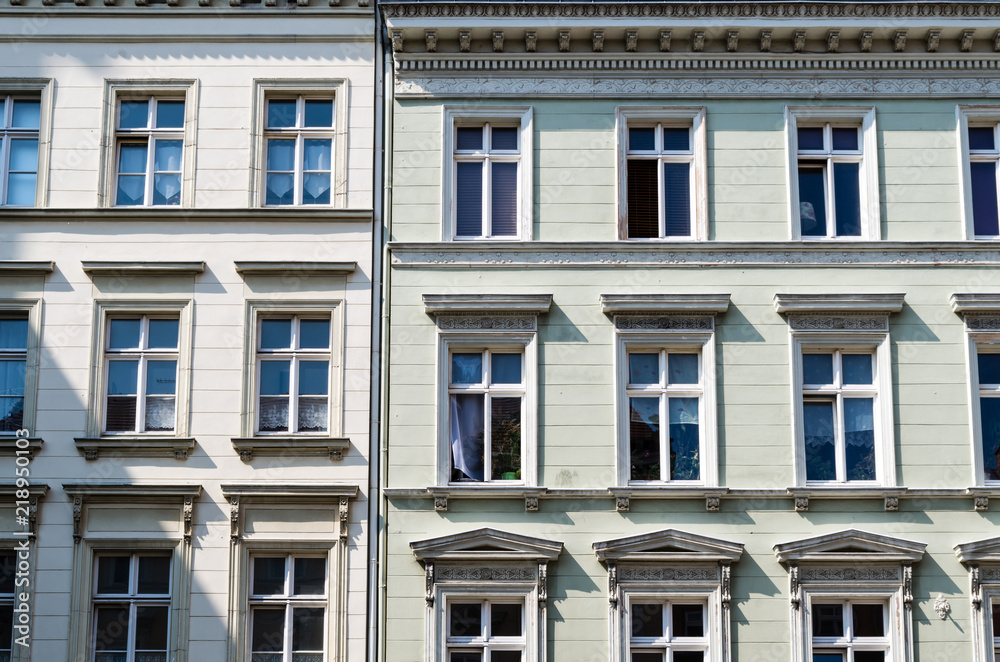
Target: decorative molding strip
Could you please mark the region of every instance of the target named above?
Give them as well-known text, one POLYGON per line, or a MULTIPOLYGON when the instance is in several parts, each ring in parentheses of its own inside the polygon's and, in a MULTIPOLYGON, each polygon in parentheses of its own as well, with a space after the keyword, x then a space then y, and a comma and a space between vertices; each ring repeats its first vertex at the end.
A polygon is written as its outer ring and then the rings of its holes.
POLYGON ((356 272, 357 262, 286 262, 254 261, 252 262, 234 262, 236 271, 243 276, 252 275, 271 275, 294 274, 317 275, 346 275, 356 272))
POLYGON ((21 276, 46 275, 54 271, 55 265, 54 261, 31 261, 9 260, 0 260, 0 276, 21 276))
POLYGON ((493 581, 497 582, 512 581, 536 581, 536 567, 533 563, 520 566, 493 566, 489 567, 475 566, 446 566, 439 563, 436 574, 436 581, 493 581))
POLYGON ((44 444, 44 440, 39 437, 18 438, 16 437, 0 437, 0 456, 10 455, 13 456, 20 455, 19 451, 26 451, 25 455, 30 459, 34 457, 34 454, 41 450, 44 444))
POLYGON ((333 461, 339 461, 343 459, 343 454, 350 449, 350 442, 349 438, 292 436, 265 436, 261 437, 237 438, 231 438, 232 446, 239 454, 240 459, 245 462, 251 461, 254 456, 326 456, 333 461))
POLYGON ((720 314, 728 310, 731 294, 600 294, 600 300, 604 314, 611 315, 626 313, 661 314, 670 313, 685 313, 720 314))
POLYGON ((889 328, 888 315, 810 315, 790 314, 788 321, 790 328, 796 331, 871 331, 888 332, 889 328))
POLYGON ((953 311, 958 314, 975 313, 987 313, 1000 315, 1000 294, 994 293, 953 293, 950 299, 950 303, 953 311))
POLYGON ((654 316, 632 315, 614 315, 614 325, 618 330, 629 331, 661 330, 682 331, 714 331, 714 315, 697 316, 673 315, 654 316))
POLYGON ((244 497, 248 498, 259 497, 265 500, 280 498, 310 500, 337 499, 341 497, 356 498, 360 488, 355 485, 336 485, 327 483, 317 484, 281 483, 252 483, 250 484, 223 484, 221 488, 225 497, 244 497))
POLYGON ((82 265, 83 271, 92 277, 97 276, 109 276, 126 275, 130 276, 161 275, 193 276, 203 273, 206 265, 203 261, 195 262, 143 262, 121 261, 83 261, 82 265))
POLYGON ((424 294, 422 298, 426 315, 449 314, 525 314, 537 315, 549 312, 552 301, 552 294, 424 294))
POLYGON ((855 294, 828 293, 812 294, 795 294, 779 293, 774 295, 774 304, 778 313, 802 314, 843 312, 860 313, 896 313, 901 312, 905 294, 901 293, 855 294))
POLYGON ((534 242, 515 245, 497 242, 474 243, 435 242, 431 243, 389 243, 390 259, 394 268, 421 267, 519 268, 526 266, 556 268, 584 266, 590 268, 677 267, 688 268, 702 266, 741 268, 753 266, 786 267, 861 267, 884 268, 940 267, 944 266, 974 268, 1000 266, 1000 251, 995 247, 969 242, 951 242, 944 244, 925 242, 726 242, 637 244, 626 242, 534 242))
POLYGON ((620 566, 618 570, 618 582, 638 581, 642 582, 649 581, 667 582, 672 581, 684 582, 689 581, 698 581, 718 583, 720 579, 718 567, 662 567, 620 566))
POLYGON ((202 489, 201 484, 186 484, 116 483, 100 484, 80 483, 64 483, 62 486, 65 493, 70 497, 80 496, 90 500, 129 501, 137 499, 147 499, 154 500, 159 499, 193 497, 200 496, 202 489))
POLYGON ((197 442, 191 437, 150 437, 136 436, 116 437, 74 438, 75 444, 79 452, 83 453, 86 460, 91 461, 97 460, 101 454, 123 457, 140 456, 144 457, 157 456, 172 457, 178 460, 186 460, 197 442))
POLYGON ((966 327, 969 331, 1000 331, 1000 315, 968 314, 964 316, 966 327))
POLYGON ((438 327, 443 330, 516 330, 535 331, 537 324, 537 316, 500 316, 478 315, 461 316, 449 315, 437 315, 437 321, 438 327))
POLYGON ((875 567, 859 568, 842 567, 838 568, 822 567, 801 567, 799 573, 799 582, 822 581, 844 582, 851 581, 867 582, 872 581, 883 581, 900 582, 900 568, 896 566, 880 568, 875 567))
MULTIPOLYGON (((255 222, 287 222, 292 223, 311 222, 336 223, 352 222, 370 223, 374 220, 372 211, 363 209, 255 208, 229 209, 203 209, 152 207, 141 210, 127 207, 119 208, 26 208, 6 207, 0 209, 0 222, 27 222, 50 221, 68 222, 79 221, 121 221, 135 224, 186 221, 195 222, 195 227, 189 229, 193 233, 198 231, 196 226, 208 221, 236 221, 243 225, 255 222)), ((141 43, 149 43, 149 38, 140 38, 141 43)))

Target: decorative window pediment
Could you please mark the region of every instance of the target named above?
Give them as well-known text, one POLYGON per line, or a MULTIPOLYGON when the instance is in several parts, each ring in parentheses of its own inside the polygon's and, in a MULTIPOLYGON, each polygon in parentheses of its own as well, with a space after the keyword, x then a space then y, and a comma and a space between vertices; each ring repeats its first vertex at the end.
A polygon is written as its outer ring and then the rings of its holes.
POLYGON ((563 543, 546 539, 527 536, 489 528, 482 528, 453 535, 411 542, 410 546, 417 560, 513 560, 554 561, 563 550, 563 543))
POLYGON ((926 544, 853 529, 838 532, 774 545, 774 553, 780 562, 815 563, 874 561, 915 563, 922 559, 926 544))
POLYGON ((964 564, 977 563, 993 563, 1000 564, 1000 537, 994 537, 970 542, 957 545, 954 548, 960 562, 964 564))
MULTIPOLYGON (((957 544, 954 549, 958 558, 969 570, 970 590, 970 600, 972 608, 973 660, 977 662, 992 662, 996 659, 1000 659, 1000 636, 996 636, 1000 629, 1000 536, 957 544)), ((947 618, 947 612, 943 612, 942 618, 947 618)))
POLYGON ((690 562, 736 562, 741 557, 744 545, 742 544, 672 529, 597 542, 592 545, 598 559, 604 561, 631 562, 681 563, 690 562))

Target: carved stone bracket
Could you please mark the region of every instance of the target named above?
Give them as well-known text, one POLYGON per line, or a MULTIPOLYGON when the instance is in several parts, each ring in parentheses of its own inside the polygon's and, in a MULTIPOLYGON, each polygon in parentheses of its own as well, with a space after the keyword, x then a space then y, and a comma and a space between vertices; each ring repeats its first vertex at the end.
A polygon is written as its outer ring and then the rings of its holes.
POLYGON ((761 52, 769 52, 771 48, 772 38, 772 30, 761 30, 759 37, 759 48, 761 52))
POLYGON ((568 52, 570 49, 570 30, 560 30, 558 34, 558 46, 560 52, 568 52))
POLYGON ((190 545, 192 540, 193 524, 193 497, 189 496, 185 496, 183 502, 183 530, 184 540, 186 544, 190 545))
POLYGON ((73 532, 74 544, 79 543, 82 537, 82 523, 83 497, 79 495, 75 495, 73 501, 73 532))
POLYGON ((234 545, 239 540, 240 534, 240 496, 230 496, 230 531, 231 541, 234 545))
POLYGON ((626 52, 636 52, 638 47, 638 30, 627 30, 626 33, 625 48, 626 52))
POLYGON ((659 38, 659 50, 662 52, 669 52, 671 49, 671 42, 672 32, 669 30, 661 30, 659 38))
POLYGON ((471 49, 471 31, 467 30, 459 30, 459 50, 462 52, 469 52, 471 49))
POLYGON ((731 602, 731 564, 727 562, 720 562, 721 578, 721 602, 724 609, 728 610, 731 602))
POLYGON ((974 34, 974 30, 966 30, 962 32, 960 40, 960 50, 963 52, 970 52, 973 44, 974 34))
POLYGON ((594 30, 592 33, 592 46, 593 52, 603 52, 604 48, 604 40, 605 34, 604 30, 594 30))
POLYGON ((349 497, 345 496, 340 496, 339 501, 339 536, 342 544, 347 542, 349 531, 349 497))
POLYGON ((437 52, 437 40, 438 42, 437 33, 435 30, 425 30, 425 46, 427 52, 437 52))
POLYGON ((978 564, 969 565, 970 575, 971 590, 970 590, 972 606, 975 611, 980 611, 983 602, 980 575, 980 569, 978 564))
POLYGON ((492 43, 493 51, 498 53, 502 53, 504 49, 504 32, 501 30, 494 30, 492 33, 492 43))
POLYGON ((706 495, 706 510, 709 512, 719 512, 721 507, 721 500, 720 496, 716 495, 706 495))
POLYGON ((735 30, 727 31, 727 43, 726 47, 728 52, 734 52, 738 50, 739 42, 739 31, 735 30))
POLYGON ((869 30, 863 30, 859 39, 859 47, 862 52, 871 52, 873 41, 873 31, 869 30))
POLYGON ((391 32, 392 48, 394 52, 402 52, 404 44, 403 37, 403 30, 394 30, 391 32))
POLYGON ((803 512, 808 511, 809 507, 809 496, 796 496, 794 500, 794 508, 796 512, 803 512))
POLYGON ((903 588, 903 600, 905 609, 912 610, 913 606, 913 573, 912 564, 907 563, 902 566, 903 574, 903 580, 902 584, 903 588))
POLYGON ((613 609, 617 609, 619 601, 618 596, 617 564, 614 562, 608 562, 607 566, 608 570, 608 593, 609 603, 613 609))
POLYGON ((800 53, 805 50, 806 32, 805 30, 796 30, 793 34, 793 47, 794 51, 800 53))
POLYGON ((536 52, 537 48, 537 31, 532 30, 525 32, 525 48, 526 52, 536 52))
POLYGON ((893 47, 895 52, 901 52, 905 50, 906 46, 907 32, 904 30, 900 30, 895 33, 893 41, 893 47))
POLYGON ((928 32, 926 40, 926 48, 928 52, 936 52, 939 48, 941 32, 940 30, 932 30, 928 32))
POLYGON ((448 510, 448 497, 445 495, 434 495, 434 507, 435 511, 440 512, 444 512, 448 510))
POLYGON ((434 581, 435 565, 434 561, 429 560, 425 562, 425 600, 428 605, 433 605, 434 601, 434 581))
POLYGON ((884 499, 884 510, 893 512, 898 511, 899 507, 899 500, 898 496, 886 496, 884 499))
POLYGON ((38 501, 38 497, 32 495, 29 500, 28 510, 29 508, 28 525, 28 531, 34 536, 37 532, 37 521, 38 501))
POLYGON ((994 36, 993 41, 993 50, 996 52, 1000 52, 1000 30, 997 30, 994 36))
POLYGON ((840 30, 830 30, 827 34, 827 52, 835 53, 839 51, 840 35, 840 30))
POLYGON ((985 495, 976 495, 974 498, 974 510, 982 512, 989 510, 989 496, 985 495))
POLYGON ((538 496, 534 495, 530 496, 525 496, 525 512, 537 512, 539 509, 539 501, 538 496))
POLYGON ((793 609, 797 611, 800 607, 799 586, 799 569, 797 564, 789 564, 789 584, 790 602, 793 609))
POLYGON ((691 45, 692 51, 696 52, 700 52, 704 50, 705 40, 705 31, 693 31, 691 38, 691 45))
POLYGON ((619 512, 628 512, 630 507, 630 500, 628 496, 616 496, 616 510, 619 512))
POLYGON ((538 565, 537 585, 538 589, 538 602, 540 610, 545 610, 547 601, 547 561, 540 561, 538 565))

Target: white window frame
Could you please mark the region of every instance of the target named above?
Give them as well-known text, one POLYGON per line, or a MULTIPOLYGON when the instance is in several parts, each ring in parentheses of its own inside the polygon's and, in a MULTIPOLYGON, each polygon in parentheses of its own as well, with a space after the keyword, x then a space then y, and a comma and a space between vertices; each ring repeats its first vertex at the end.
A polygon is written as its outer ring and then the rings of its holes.
MULTIPOLYGON (((438 349, 438 437, 437 469, 438 485, 475 488, 486 488, 498 486, 537 486, 537 331, 525 332, 477 332, 462 333, 443 332, 439 334, 438 349), (521 480, 490 480, 485 473, 483 482, 464 481, 451 482, 450 397, 450 378, 451 356, 455 353, 484 351, 491 350, 509 353, 521 352, 522 362, 521 480)), ((489 448, 484 446, 484 454, 489 454, 489 448)))
MULTIPOLYGON (((131 96, 119 95, 116 102, 115 137, 115 194, 114 207, 172 207, 181 205, 180 201, 175 205, 157 205, 153 203, 154 193, 155 175, 159 173, 171 174, 176 171, 156 171, 155 160, 156 146, 158 141, 180 141, 182 145, 182 154, 179 173, 181 185, 181 198, 183 198, 184 164, 184 127, 176 128, 159 128, 155 127, 159 103, 165 101, 186 101, 183 97, 158 95, 154 96, 131 96), (144 179, 143 201, 138 205, 123 205, 117 200, 118 182, 121 176, 121 151, 124 145, 146 145, 146 162, 143 175, 144 179), (122 101, 144 101, 148 103, 146 126, 141 128, 120 128, 122 101)), ((134 173, 124 173, 129 176, 134 173)))
MULTIPOLYGON (((38 158, 36 174, 35 197, 32 206, 37 207, 47 206, 51 136, 51 120, 53 105, 53 91, 54 83, 52 79, 36 78, 0 78, 0 97, 15 98, 37 98, 40 103, 39 129, 23 133, 23 137, 36 137, 38 141, 38 158)), ((6 205, 6 190, 9 159, 9 140, 3 128, 6 122, 0 121, 0 185, 0 207, 15 209, 28 207, 6 205)), ((9 104, 5 104, 5 112, 11 112, 6 109, 9 104)))
POLYGON ((803 591, 802 617, 803 660, 813 660, 812 655, 815 649, 844 651, 855 650, 885 651, 885 662, 903 662, 908 659, 899 652, 905 650, 899 634, 902 630, 900 622, 901 597, 897 591, 875 589, 860 591, 832 588, 805 587, 803 591), (884 636, 880 638, 868 638, 858 641, 847 636, 848 628, 848 609, 844 609, 845 627, 845 636, 841 638, 823 637, 814 637, 812 627, 813 604, 836 604, 883 604, 884 636))
POLYGON ((705 107, 686 107, 667 106, 663 107, 616 107, 616 128, 618 148, 617 169, 618 239, 632 241, 703 241, 709 238, 708 226, 707 179, 706 112, 705 107), (660 236, 654 239, 628 238, 627 181, 627 162, 631 156, 628 152, 628 126, 657 126, 657 145, 662 141, 661 127, 686 127, 690 129, 691 149, 685 154, 670 152, 644 152, 639 155, 656 160, 659 165, 665 162, 686 162, 691 164, 689 184, 690 188, 691 232, 689 236, 663 236, 663 181, 662 166, 657 169, 660 236))
POLYGON ((343 425, 344 305, 343 300, 305 300, 298 302, 281 302, 249 299, 246 303, 246 340, 244 398, 244 411, 242 429, 244 438, 315 437, 329 438, 342 436, 343 425), (329 358, 329 377, 328 400, 329 422, 327 432, 295 432, 292 428, 293 418, 290 411, 289 432, 259 432, 258 427, 259 377, 259 333, 261 320, 265 318, 282 318, 295 316, 319 318, 329 316, 331 332, 330 348, 320 355, 329 358))
POLYGON ((275 93, 267 96, 265 100, 264 133, 264 168, 263 175, 265 179, 262 189, 262 206, 275 207, 305 206, 310 207, 324 207, 333 206, 335 195, 334 180, 335 174, 333 170, 336 150, 336 142, 335 128, 337 123, 336 112, 336 104, 333 96, 309 95, 300 94, 287 96, 275 93), (305 169, 304 158, 304 143, 305 139, 329 139, 331 143, 330 204, 307 204, 303 202, 305 169), (267 170, 267 153, 270 143, 274 139, 295 141, 293 172, 293 201, 291 205, 268 205, 267 200, 267 190, 266 177, 272 171, 267 170), (266 109, 268 102, 282 100, 294 100, 296 105, 295 126, 278 128, 268 126, 266 109), (330 127, 305 127, 305 101, 330 101, 333 108, 332 123, 330 127))
MULTIPOLYGON (((195 150, 197 131, 197 120, 198 80, 192 79, 112 80, 105 79, 105 100, 99 189, 99 207, 116 207, 119 147, 119 140, 126 137, 126 132, 118 131, 118 122, 120 101, 148 98, 157 98, 183 100, 185 104, 185 116, 183 130, 169 129, 169 135, 174 138, 180 137, 183 141, 180 208, 194 207, 195 197, 195 150)), ((146 204, 122 207, 135 210, 150 208, 156 209, 173 208, 179 205, 151 207, 151 193, 143 198, 146 204)), ((151 169, 152 149, 147 149, 147 192, 151 191, 152 174, 151 169)), ((143 135, 150 136, 154 131, 136 134, 136 139, 143 135)))
MULTIPOLYGON (((477 593, 466 594, 462 589, 441 590, 442 610, 442 632, 441 662, 449 662, 451 650, 482 651, 484 661, 489 660, 491 651, 518 651, 523 653, 525 657, 531 644, 538 645, 528 633, 537 630, 530 614, 537 613, 537 603, 532 610, 528 608, 532 592, 523 590, 499 590, 481 594, 477 593), (465 603, 479 602, 483 606, 495 604, 520 604, 522 608, 521 636, 516 638, 487 636, 471 637, 452 637, 448 631, 450 623, 451 605, 458 602, 465 603)), ((489 626, 489 617, 483 617, 482 622, 483 634, 489 626)))
MULTIPOLYGON (((171 574, 173 574, 173 555, 127 551, 117 553, 109 551, 93 554, 93 592, 91 596, 91 636, 89 648, 90 653, 96 655, 97 618, 97 609, 102 605, 128 604, 129 616, 129 626, 127 636, 127 660, 134 660, 136 653, 135 647, 136 627, 136 608, 142 606, 166 606, 168 616, 167 655, 169 659, 170 651, 170 632, 176 630, 176 625, 170 622, 170 608, 172 601, 172 593, 160 594, 141 594, 137 592, 138 568, 138 559, 142 556, 158 556, 170 558, 171 574), (129 589, 127 594, 101 594, 97 592, 97 578, 99 558, 103 556, 126 556, 130 557, 129 589)), ((174 583, 172 576, 168 583, 168 588, 173 588, 174 583)))
POLYGON ((324 648, 322 652, 324 658, 329 659, 327 644, 330 640, 330 613, 329 598, 331 591, 331 559, 328 551, 324 553, 283 552, 259 550, 249 555, 247 620, 248 626, 248 638, 247 650, 252 659, 253 610, 258 607, 285 608, 284 635, 282 654, 284 662, 290 662, 292 658, 293 612, 295 608, 322 608, 324 612, 324 648), (324 592, 322 595, 299 595, 292 593, 294 576, 292 575, 294 558, 321 558, 325 561, 326 569, 324 592), (283 593, 279 595, 253 594, 254 566, 258 557, 276 557, 285 556, 285 585, 283 593))
MULTIPOLYGON (((976 105, 957 105, 956 110, 956 119, 958 155, 960 166, 960 183, 963 203, 962 214, 964 233, 962 238, 969 240, 984 241, 1000 241, 1000 232, 995 235, 976 235, 973 214, 973 196, 971 180, 971 161, 991 161, 997 163, 998 178, 1000 178, 1000 136, 997 131, 1000 124, 1000 106, 976 105), (992 152, 972 152, 969 145, 968 130, 970 125, 993 125, 996 149, 992 152)), ((998 198, 1000 198, 1000 186, 998 186, 998 198)))
POLYGON ((704 662, 709 662, 720 659, 722 633, 716 616, 719 612, 716 596, 717 590, 712 588, 694 589, 644 588, 636 586, 621 589, 625 607, 621 611, 621 639, 623 647, 621 660, 631 660, 632 649, 640 647, 649 652, 665 652, 667 660, 672 659, 671 651, 697 651, 704 652, 704 662), (686 638, 682 641, 668 640, 662 637, 648 642, 644 641, 633 644, 631 629, 632 605, 637 602, 664 604, 664 617, 668 618, 670 606, 677 603, 697 603, 703 606, 703 636, 696 638, 686 638))
MULTIPOLYGON (((616 387, 618 443, 618 485, 623 486, 661 485, 684 486, 718 486, 718 455, 716 403, 716 365, 714 332, 633 332, 617 331, 616 336, 616 387), (676 396, 669 389, 659 387, 649 392, 674 397, 692 397, 690 393, 699 391, 699 466, 701 477, 698 481, 682 480, 635 481, 631 479, 628 370, 628 355, 643 350, 650 352, 698 353, 700 381, 698 385, 680 385, 676 396)), ((666 435, 668 445, 669 431, 661 423, 661 439, 666 435)), ((664 455, 661 441, 661 466, 669 455, 669 447, 664 455)), ((664 406, 661 398, 661 413, 664 406)))
MULTIPOLYGON (((880 203, 879 199, 877 138, 874 107, 853 106, 831 107, 801 107, 785 106, 786 182, 789 193, 789 232, 792 240, 813 241, 874 241, 881 239, 880 203), (860 154, 850 158, 860 163, 860 181, 859 185, 861 230, 860 236, 835 236, 831 234, 836 228, 834 215, 827 213, 828 237, 803 237, 801 231, 798 178, 799 156, 797 130, 800 123, 804 125, 832 125, 860 127, 860 154)), ((832 210, 833 206, 829 188, 825 195, 828 210, 832 210)), ((832 170, 828 167, 828 179, 832 182, 832 170)), ((816 156, 823 156, 817 151, 816 156)))
MULTIPOLYGON (((0 117, 0 205, 12 207, 28 205, 12 205, 7 201, 9 177, 10 174, 32 172, 23 170, 13 171, 10 162, 12 140, 36 139, 39 151, 41 148, 39 130, 41 126, 41 103, 39 99, 39 129, 33 129, 17 128, 12 126, 13 110, 14 101, 35 100, 39 97, 30 93, 26 94, 11 94, 0 94, 0 99, 4 100, 0 117)), ((38 171, 38 159, 36 158, 35 170, 36 180, 36 194, 35 198, 37 201, 38 171)))
POLYGON ((990 486, 1000 485, 1000 479, 987 479, 985 469, 985 450, 983 440, 983 432, 981 414, 981 397, 1000 397, 1000 388, 988 389, 985 395, 980 381, 978 367, 978 358, 980 353, 1000 354, 1000 333, 978 332, 968 332, 968 367, 970 390, 970 428, 972 432, 973 441, 972 458, 974 471, 973 480, 975 485, 990 486), (990 350, 985 352, 981 350, 990 350))
MULTIPOLYGON (((37 388, 41 323, 41 301, 22 299, 0 299, 0 316, 26 317, 28 325, 25 351, 0 351, 0 358, 23 358, 25 362, 25 383, 22 428, 35 433, 35 416, 37 405, 37 388)), ((0 438, 11 438, 16 436, 16 431, 5 432, 0 430, 0 438)))
MULTIPOLYGON (((529 106, 495 106, 491 107, 443 107, 442 216, 442 241, 531 241, 533 231, 533 109, 529 106), (456 219, 457 207, 455 203, 457 170, 455 164, 461 157, 456 158, 456 126, 481 126, 494 123, 508 126, 515 125, 519 128, 518 181, 517 223, 518 233, 514 236, 500 236, 458 237, 456 219)), ((488 225, 488 210, 491 202, 488 186, 489 168, 485 168, 483 193, 484 215, 483 222, 488 225)), ((513 155, 504 152, 503 160, 513 160, 513 155)), ((474 158, 481 158, 488 163, 488 157, 485 153, 474 158)))
MULTIPOLYGON (((249 206, 254 207, 266 207, 270 209, 292 208, 313 209, 346 208, 348 196, 348 106, 349 92, 347 79, 339 78, 306 79, 281 78, 277 79, 254 79, 253 84, 253 112, 251 120, 251 174, 249 192, 249 206), (331 201, 329 205, 302 205, 298 202, 294 205, 266 206, 266 159, 268 130, 266 112, 268 99, 292 97, 333 99, 334 126, 322 135, 333 137, 331 185, 331 201)), ((296 191, 296 201, 302 199, 296 191)))
MULTIPOLYGON (((796 484, 800 486, 845 487, 882 487, 895 486, 894 430, 892 412, 891 356, 888 333, 872 333, 831 334, 814 332, 798 333, 793 331, 791 338, 792 356, 793 425, 795 450, 796 484), (808 481, 806 475, 806 463, 804 443, 803 400, 803 370, 802 355, 811 351, 843 351, 847 353, 873 353, 873 388, 875 392, 873 407, 875 439, 875 465, 877 477, 876 481, 849 481, 845 480, 823 481, 808 481)), ((844 453, 841 444, 843 433, 838 434, 838 458, 844 453)), ((840 415, 841 429, 843 420, 840 415)), ((841 399, 838 392, 838 404, 841 399)))

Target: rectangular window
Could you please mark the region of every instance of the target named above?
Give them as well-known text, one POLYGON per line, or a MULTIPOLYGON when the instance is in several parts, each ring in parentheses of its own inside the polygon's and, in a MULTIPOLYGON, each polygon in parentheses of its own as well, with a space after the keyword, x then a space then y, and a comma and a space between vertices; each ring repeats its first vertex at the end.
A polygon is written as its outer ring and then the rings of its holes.
POLYGON ((810 348, 802 350, 802 369, 801 391, 806 481, 830 482, 875 481, 877 477, 875 403, 878 394, 875 355, 870 351, 819 350, 810 348))
POLYGON ((39 133, 41 109, 41 102, 37 96, 5 95, 0 94, 0 204, 12 206, 34 206, 36 199, 36 188, 38 175, 39 153, 39 133))
POLYGON ((23 428, 24 418, 26 387, 28 340, 29 326, 27 313, 9 313, 0 311, 0 435, 13 433, 23 428))
POLYGON ((828 123, 809 125, 799 123, 797 129, 799 213, 801 237, 858 237, 862 236, 861 183, 861 167, 863 156, 860 127, 856 125, 840 125, 828 123))
POLYGON ((967 130, 969 171, 969 186, 971 197, 971 207, 973 234, 975 238, 995 238, 1000 236, 1000 222, 998 222, 998 172, 1000 172, 1000 141, 998 141, 998 124, 993 123, 970 123, 967 130))
POLYGON ((92 648, 95 662, 121 662, 126 660, 140 662, 167 662, 170 605, 171 601, 171 556, 146 554, 102 554, 95 557, 92 602, 92 648))
POLYGON ((106 387, 103 430, 107 433, 174 433, 176 423, 179 316, 136 315, 111 317, 107 320, 104 365, 106 387))
POLYGON ((328 573, 326 556, 286 555, 258 555, 251 558, 249 607, 250 629, 250 662, 323 662, 326 658, 326 612, 328 600, 328 573))
POLYGON ((982 351, 981 346, 977 354, 977 363, 979 387, 980 431, 985 481, 1000 481, 1000 353, 982 351))
POLYGON ((1000 662, 1000 601, 993 601, 992 606, 991 614, 992 630, 991 628, 992 635, 994 654, 996 662, 1000 662))
POLYGON ((517 124, 498 122, 471 125, 457 124, 454 129, 455 238, 516 238, 519 233, 519 186, 521 161, 520 128, 517 124))
POLYGON ((127 98, 119 97, 116 110, 116 175, 115 206, 163 206, 180 205, 183 173, 185 126, 185 98, 163 98, 159 97, 127 98))
POLYGON ((15 590, 15 577, 17 561, 15 552, 5 551, 0 554, 0 660, 7 662, 13 660, 13 653, 15 590))
POLYGON ((690 351, 658 350, 633 350, 628 353, 626 396, 628 404, 628 426, 630 469, 630 481, 701 481, 701 404, 704 391, 700 353, 690 351))
POLYGON ((517 481, 522 479, 522 428, 526 388, 523 349, 475 349, 452 349, 449 360, 449 436, 451 452, 451 481, 517 481))
POLYGON ((627 239, 674 238, 690 238, 692 233, 694 149, 691 126, 652 123, 628 126, 626 155, 627 209, 627 239))
MULTIPOLYGON (((880 602, 840 601, 821 602, 815 601, 811 603, 812 662, 885 662, 892 659, 889 633, 888 612, 885 604, 880 602)), ((817 596, 816 600, 826 600, 817 596)))
POLYGON ((674 601, 653 600, 639 597, 630 600, 628 619, 630 625, 629 640, 630 662, 705 662, 709 657, 710 644, 708 635, 706 605, 700 602, 680 600, 674 601))
POLYGON ((449 601, 447 607, 446 662, 521 662, 525 660, 526 639, 525 608, 524 599, 511 596, 506 598, 478 599, 457 596, 449 601))
POLYGON ((310 95, 268 97, 266 101, 264 136, 265 144, 265 205, 330 205, 332 201, 335 115, 334 100, 330 97, 314 97, 310 95))
POLYGON ((331 315, 327 314, 261 316, 258 320, 256 356, 257 412, 257 433, 328 433, 330 429, 330 415, 331 315))

